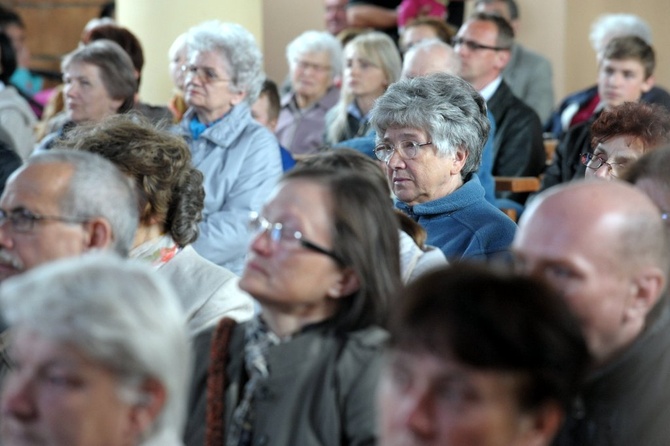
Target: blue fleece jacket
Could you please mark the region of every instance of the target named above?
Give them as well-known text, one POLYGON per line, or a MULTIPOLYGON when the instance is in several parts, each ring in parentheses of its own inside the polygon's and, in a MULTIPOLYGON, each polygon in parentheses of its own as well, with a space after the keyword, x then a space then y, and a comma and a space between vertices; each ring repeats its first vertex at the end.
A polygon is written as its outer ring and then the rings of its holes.
POLYGON ((468 258, 487 259, 495 255, 506 252, 512 242, 516 229, 516 224, 501 211, 484 199, 484 190, 476 174, 471 174, 462 186, 450 194, 436 200, 411 206, 396 200, 396 207, 408 215, 424 227, 427 232, 426 244, 439 247, 450 261, 468 258))

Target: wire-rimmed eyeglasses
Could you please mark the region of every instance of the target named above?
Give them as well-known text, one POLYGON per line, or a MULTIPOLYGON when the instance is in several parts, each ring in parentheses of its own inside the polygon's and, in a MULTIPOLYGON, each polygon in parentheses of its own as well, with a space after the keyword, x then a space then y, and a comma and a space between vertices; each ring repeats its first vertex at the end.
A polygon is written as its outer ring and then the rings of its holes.
POLYGON ((619 169, 625 165, 621 163, 612 163, 608 162, 600 156, 590 153, 580 153, 580 159, 581 163, 592 170, 596 170, 600 169, 603 165, 607 165, 608 172, 615 172, 619 169))
POLYGON ((325 255, 332 258, 340 265, 345 265, 345 262, 333 251, 318 245, 304 238, 303 234, 299 231, 293 230, 285 226, 281 223, 273 223, 269 221, 256 212, 249 213, 249 220, 248 225, 253 237, 257 237, 260 233, 267 233, 273 243, 278 244, 282 243, 287 246, 296 245, 325 255))
POLYGON ((375 156, 380 160, 387 164, 396 150, 402 159, 413 159, 417 154, 420 147, 426 146, 432 144, 432 141, 424 143, 419 143, 415 141, 406 140, 402 141, 395 145, 392 145, 388 143, 383 143, 376 146, 374 150, 375 156))
POLYGON ((11 229, 15 232, 22 233, 31 232, 37 222, 52 221, 56 221, 74 224, 80 224, 86 222, 88 219, 78 218, 72 218, 60 216, 44 215, 37 214, 23 208, 19 208, 11 211, 0 209, 0 226, 3 226, 7 222, 9 222, 11 229))

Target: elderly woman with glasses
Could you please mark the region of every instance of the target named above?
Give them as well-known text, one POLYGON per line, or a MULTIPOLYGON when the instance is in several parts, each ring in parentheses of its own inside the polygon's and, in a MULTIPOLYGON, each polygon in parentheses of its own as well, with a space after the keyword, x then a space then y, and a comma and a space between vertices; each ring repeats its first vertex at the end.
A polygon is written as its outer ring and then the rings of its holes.
POLYGON ((322 146, 326 123, 326 114, 338 101, 340 93, 337 83, 342 69, 342 50, 340 42, 328 32, 308 31, 299 36, 288 45, 286 54, 290 69, 291 91, 281 99, 281 109, 276 130, 280 143, 295 155, 314 153, 322 146))
POLYGON ((603 111, 591 127, 591 144, 594 152, 581 153, 580 160, 586 167, 585 178, 593 177, 608 180, 617 179, 642 155, 670 142, 670 112, 663 106, 656 104, 648 104, 636 102, 628 102, 610 109, 603 111))
POLYGON ((261 314, 247 323, 235 325, 228 319, 222 320, 216 330, 195 340, 196 360, 195 383, 186 435, 186 445, 219 444, 270 444, 278 446, 309 445, 374 445, 376 436, 374 398, 385 334, 379 326, 384 322, 390 298, 400 287, 398 228, 387 194, 374 180, 350 171, 297 167, 285 175, 259 214, 252 214, 250 224, 255 234, 240 285, 260 303, 261 314))
POLYGON ((427 244, 441 248, 448 260, 457 260, 464 257, 485 259, 505 252, 512 241, 517 226, 509 218, 485 199, 484 190, 475 171, 479 168, 482 152, 489 130, 485 101, 470 84, 455 76, 439 73, 400 81, 390 86, 384 95, 378 99, 372 111, 371 122, 376 132, 377 144, 374 155, 386 165, 386 173, 396 199, 396 206, 423 226, 427 232, 427 244))
POLYGON ((253 119, 250 108, 257 98, 263 82, 262 55, 251 33, 237 24, 210 21, 196 26, 189 31, 186 44, 188 49, 188 62, 184 68, 186 72, 184 82, 185 100, 189 107, 176 131, 184 137, 191 150, 193 165, 204 173, 205 198, 204 219, 200 225, 200 236, 193 246, 204 257, 239 274, 242 269, 249 236, 245 221, 250 211, 258 210, 264 199, 271 191, 282 172, 280 153, 276 138, 265 128, 253 119))

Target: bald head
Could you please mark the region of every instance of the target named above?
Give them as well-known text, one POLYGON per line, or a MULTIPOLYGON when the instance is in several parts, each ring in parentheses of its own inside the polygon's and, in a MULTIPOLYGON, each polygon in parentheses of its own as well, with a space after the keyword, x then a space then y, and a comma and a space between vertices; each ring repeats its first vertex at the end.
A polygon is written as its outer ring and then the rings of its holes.
POLYGON ((543 276, 559 290, 580 320, 591 351, 597 363, 606 363, 629 345, 645 327, 647 315, 657 303, 664 290, 668 267, 667 238, 659 209, 642 192, 623 182, 581 181, 553 188, 538 197, 523 214, 513 244, 513 249, 524 272, 543 276))
POLYGON ((460 60, 451 46, 437 39, 428 39, 420 42, 407 51, 404 59, 402 73, 402 78, 410 78, 429 75, 435 73, 445 73, 454 75, 458 75, 460 68, 460 60))

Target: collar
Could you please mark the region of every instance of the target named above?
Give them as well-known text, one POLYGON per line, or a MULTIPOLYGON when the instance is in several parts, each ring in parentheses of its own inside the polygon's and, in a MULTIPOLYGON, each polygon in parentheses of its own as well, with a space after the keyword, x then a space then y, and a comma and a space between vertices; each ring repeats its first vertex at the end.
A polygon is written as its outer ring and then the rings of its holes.
POLYGON ((502 81, 502 76, 499 76, 481 90, 479 91, 480 95, 484 98, 484 100, 488 102, 500 85, 502 81))

